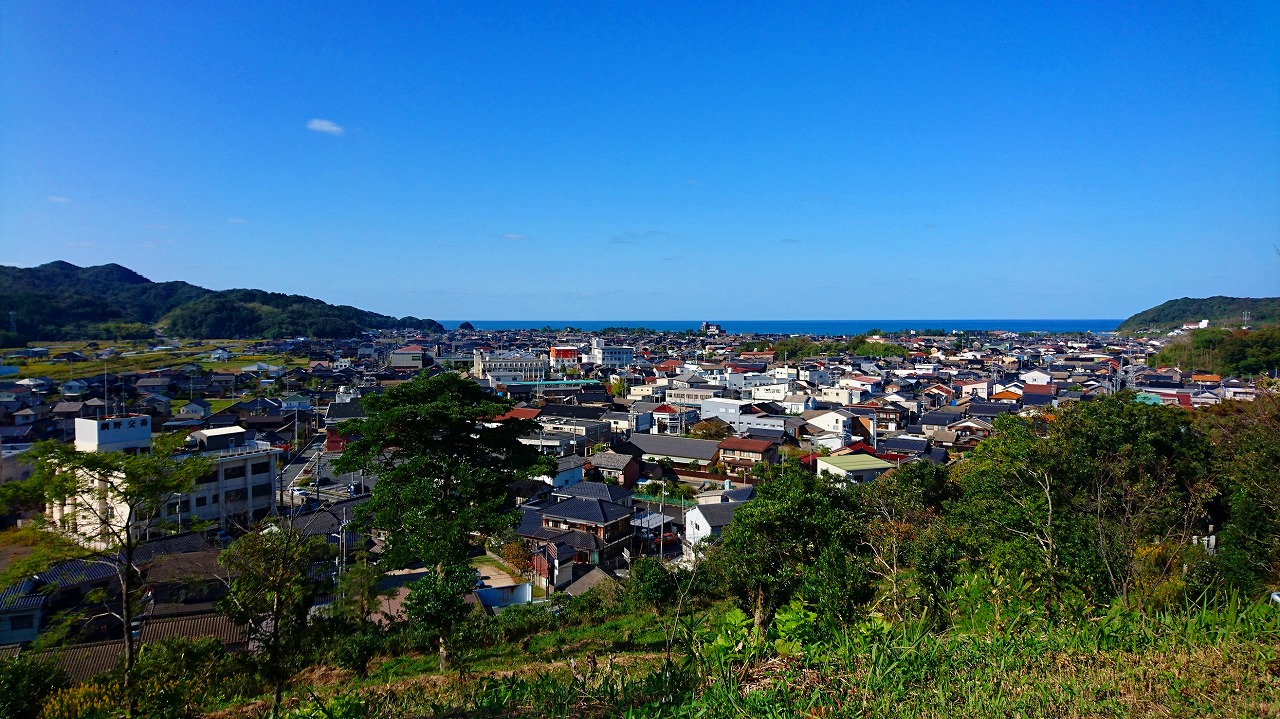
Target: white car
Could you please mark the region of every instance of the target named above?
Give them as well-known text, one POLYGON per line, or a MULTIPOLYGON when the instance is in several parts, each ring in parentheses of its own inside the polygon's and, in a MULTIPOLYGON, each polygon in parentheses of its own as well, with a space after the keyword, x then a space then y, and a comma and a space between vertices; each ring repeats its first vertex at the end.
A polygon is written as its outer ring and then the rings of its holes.
POLYGON ((308 492, 306 489, 299 487, 291 487, 289 491, 291 494, 299 496, 304 497, 308 496, 308 492))

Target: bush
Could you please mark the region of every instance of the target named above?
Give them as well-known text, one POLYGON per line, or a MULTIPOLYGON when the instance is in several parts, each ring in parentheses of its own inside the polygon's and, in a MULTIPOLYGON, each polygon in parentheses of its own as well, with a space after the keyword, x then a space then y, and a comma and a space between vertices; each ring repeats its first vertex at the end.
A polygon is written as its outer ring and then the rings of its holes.
POLYGON ((37 716, 41 705, 45 699, 67 684, 66 677, 60 669, 53 665, 20 657, 0 661, 0 717, 19 719, 37 716))
POLYGON ((361 632, 344 637, 337 643, 333 652, 334 661, 341 667, 350 670, 362 678, 368 674, 368 665, 375 655, 384 648, 385 641, 383 635, 373 632, 361 632))

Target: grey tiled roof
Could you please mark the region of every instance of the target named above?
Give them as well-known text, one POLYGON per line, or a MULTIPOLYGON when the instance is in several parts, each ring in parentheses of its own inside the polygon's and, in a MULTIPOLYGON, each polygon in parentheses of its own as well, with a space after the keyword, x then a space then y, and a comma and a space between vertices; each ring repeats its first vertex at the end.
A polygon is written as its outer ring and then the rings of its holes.
POLYGON ((654 434, 633 434, 628 442, 645 454, 710 461, 717 454, 719 442, 712 440, 701 440, 654 434))
POLYGON ((724 502, 700 505, 696 508, 711 528, 723 527, 732 523, 735 511, 745 503, 742 502, 724 502))
POLYGON ((621 502, 633 496, 633 492, 617 485, 598 482, 584 482, 586 481, 553 490, 553 495, 564 498, 572 498, 572 497, 603 500, 615 503, 621 502))
POLYGON ((604 500, 575 497, 564 500, 541 510, 543 516, 572 520, 596 524, 606 524, 630 515, 632 510, 628 507, 604 500))

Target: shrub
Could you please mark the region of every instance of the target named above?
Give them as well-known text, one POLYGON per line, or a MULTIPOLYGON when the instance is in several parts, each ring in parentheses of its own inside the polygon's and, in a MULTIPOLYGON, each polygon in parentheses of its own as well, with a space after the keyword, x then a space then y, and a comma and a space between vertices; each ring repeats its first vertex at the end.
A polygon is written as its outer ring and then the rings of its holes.
POLYGON ((50 664, 21 657, 0 661, 0 717, 19 719, 37 716, 42 702, 49 696, 66 685, 66 677, 60 669, 50 664))

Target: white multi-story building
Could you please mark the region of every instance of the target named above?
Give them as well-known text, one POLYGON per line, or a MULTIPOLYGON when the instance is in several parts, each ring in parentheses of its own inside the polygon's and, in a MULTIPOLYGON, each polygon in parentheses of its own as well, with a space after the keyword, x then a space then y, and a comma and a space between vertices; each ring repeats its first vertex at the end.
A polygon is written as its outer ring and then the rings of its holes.
POLYGON ((603 339, 595 338, 591 342, 589 360, 598 367, 620 368, 630 366, 634 361, 634 348, 629 346, 619 346, 607 345, 603 339))
MULTIPOLYGON (((244 529, 274 512, 276 504, 276 464, 281 452, 267 442, 246 440, 247 431, 239 427, 194 431, 188 454, 198 454, 214 461, 213 471, 198 480, 191 492, 172 496, 163 503, 156 519, 181 530, 200 524, 214 523, 223 530, 244 529)), ((79 451, 142 454, 151 453, 151 418, 145 415, 126 415, 97 419, 77 419, 75 446, 79 451)), ((105 477, 92 492, 50 506, 51 519, 57 526, 74 526, 78 535, 100 534, 105 542, 108 522, 118 531, 129 518, 129 509, 122 498, 112 493, 105 477), (99 525, 102 531, 94 532, 93 524, 99 525)), ((155 523, 148 517, 135 517, 132 532, 139 534, 155 523)))
POLYGON ((277 498, 277 464, 282 452, 268 442, 248 440, 245 428, 233 427, 195 431, 191 436, 196 445, 193 449, 202 456, 215 461, 214 471, 198 480, 191 493, 173 498, 164 508, 163 519, 180 524, 201 521, 217 522, 222 529, 245 529, 274 512, 277 498))
POLYGON ((550 359, 529 352, 509 351, 486 352, 476 349, 473 356, 473 375, 477 377, 485 377, 494 372, 509 373, 518 373, 521 377, 521 381, 540 381, 545 379, 550 367, 550 359))

